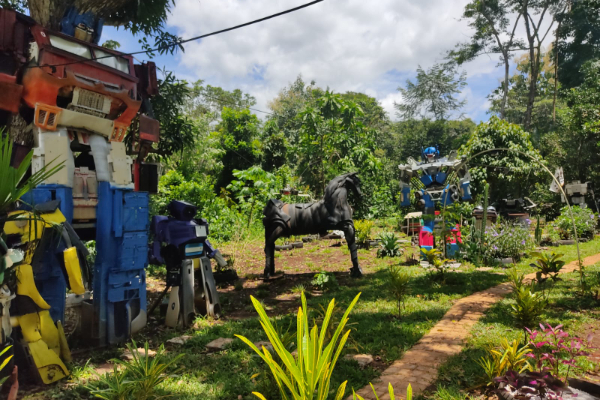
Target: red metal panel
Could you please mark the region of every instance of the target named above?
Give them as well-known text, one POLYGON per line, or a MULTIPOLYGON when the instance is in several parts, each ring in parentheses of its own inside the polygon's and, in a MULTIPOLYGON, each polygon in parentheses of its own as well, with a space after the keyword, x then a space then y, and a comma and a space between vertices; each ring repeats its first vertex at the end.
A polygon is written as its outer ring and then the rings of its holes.
POLYGON ((14 31, 16 20, 16 13, 10 10, 0 9, 0 50, 9 51, 14 49, 14 31))
POLYGON ((160 134, 160 125, 159 121, 144 115, 139 115, 140 140, 144 140, 154 142, 159 142, 160 134))

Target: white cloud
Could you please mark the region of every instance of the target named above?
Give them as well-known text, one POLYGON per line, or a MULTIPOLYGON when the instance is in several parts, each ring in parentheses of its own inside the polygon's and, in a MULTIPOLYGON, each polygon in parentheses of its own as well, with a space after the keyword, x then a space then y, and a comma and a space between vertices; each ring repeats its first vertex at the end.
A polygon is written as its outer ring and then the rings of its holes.
MULTIPOLYGON (((327 0, 306 9, 255 25, 187 44, 185 53, 179 55, 179 66, 187 76, 229 89, 238 87, 254 95, 258 101, 257 108, 267 110, 267 104, 281 88, 293 81, 300 73, 306 81, 315 80, 319 86, 341 92, 349 90, 366 92, 378 98, 393 118, 393 102, 400 99, 396 90, 420 65, 426 68, 443 58, 443 53, 459 42, 468 40, 471 32, 466 22, 459 20, 467 0, 327 0)), ((178 0, 168 23, 169 28, 175 28, 180 36, 187 38, 238 24, 302 4, 308 0, 178 0)), ((465 67, 469 75, 497 80, 501 73, 496 67, 497 57, 482 57, 465 67)), ((487 93, 471 93, 468 98, 479 106, 487 93)))

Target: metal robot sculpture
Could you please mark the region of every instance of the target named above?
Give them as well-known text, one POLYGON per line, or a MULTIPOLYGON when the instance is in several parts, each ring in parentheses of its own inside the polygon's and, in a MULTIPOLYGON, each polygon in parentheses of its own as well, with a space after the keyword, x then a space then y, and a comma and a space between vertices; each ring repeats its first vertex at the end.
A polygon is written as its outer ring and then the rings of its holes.
MULTIPOLYGON (((69 372, 64 362, 71 361, 71 356, 63 328, 65 303, 65 297, 67 288, 77 295, 84 295, 89 279, 89 271, 86 266, 87 250, 58 207, 61 201, 55 200, 36 206, 35 213, 28 211, 17 211, 10 213, 11 219, 5 223, 4 230, 8 241, 13 249, 22 249, 23 259, 16 267, 17 288, 15 296, 11 300, 10 308, 11 324, 2 323, 3 341, 10 335, 15 343, 15 359, 21 372, 41 383, 49 384, 68 376, 69 372)), ((4 306, 3 316, 7 314, 4 306)))
POLYGON ((264 274, 266 280, 275 274, 274 254, 275 248, 275 241, 280 237, 288 237, 292 235, 317 234, 325 235, 328 230, 340 230, 344 232, 346 241, 351 254, 352 267, 350 271, 353 277, 362 277, 362 270, 358 263, 357 248, 355 241, 355 230, 352 218, 353 211, 348 201, 348 189, 352 190, 358 198, 362 196, 359 179, 356 172, 341 175, 331 180, 325 190, 324 198, 318 201, 309 203, 288 204, 276 199, 269 200, 263 211, 263 224, 265 228, 265 252, 266 258, 264 274))
POLYGON ((210 259, 215 259, 221 268, 227 265, 218 249, 213 248, 208 240, 209 224, 205 219, 194 219, 197 211, 197 207, 187 202, 174 200, 169 204, 168 209, 171 217, 163 216, 153 216, 151 226, 151 231, 154 235, 154 241, 150 248, 150 261, 155 264, 167 264, 167 278, 166 285, 171 288, 165 324, 170 327, 175 327, 179 325, 188 326, 193 322, 197 310, 206 315, 216 317, 220 316, 221 308, 211 265, 210 259))
MULTIPOLYGON (((41 346, 41 340, 59 358, 54 327, 64 320, 65 307, 73 305, 80 318, 76 335, 87 345, 106 345, 124 341, 146 325, 146 276, 149 216, 148 209, 149 192, 156 192, 157 165, 144 163, 144 157, 159 139, 159 122, 153 118, 148 99, 158 91, 155 64, 136 65, 132 56, 98 46, 103 22, 91 13, 68 9, 61 23, 61 32, 44 28, 28 16, 6 9, 0 9, 2 28, 0 35, 0 63, 9 66, 0 72, 0 109, 32 132, 33 143, 20 143, 26 155, 33 146, 32 172, 40 171, 45 165, 61 163, 65 167, 23 196, 24 204, 37 206, 56 200, 62 224, 69 223, 78 236, 86 240, 95 239, 97 253, 92 281, 82 295, 74 288, 71 278, 62 272, 68 260, 75 263, 73 251, 56 258, 56 248, 71 248, 65 240, 39 258, 39 268, 32 259, 21 266, 22 285, 35 285, 25 291, 35 298, 30 308, 15 308, 20 294, 12 302, 10 313, 17 318, 27 316, 18 323, 40 376, 55 381, 69 372, 41 346), (74 292, 65 300, 68 284, 74 292), (55 365, 48 373, 46 365, 55 365), (45 354, 43 359, 34 354, 45 354)), ((44 236, 28 238, 29 233, 20 234, 28 248, 40 248, 51 230, 44 228, 44 236)), ((41 213, 44 220, 58 214, 53 211, 41 213)), ((3 231, 26 228, 7 224, 3 231)))
MULTIPOLYGON (((455 150, 446 157, 441 158, 438 146, 422 150, 422 162, 417 162, 412 158, 407 159, 407 164, 399 165, 400 175, 401 205, 406 206, 410 205, 411 179, 416 178, 422 187, 414 191, 418 202, 418 206, 423 209, 424 223, 419 234, 419 245, 422 250, 430 250, 434 247, 435 203, 440 203, 442 207, 449 206, 458 201, 471 200, 470 185, 470 175, 467 167, 457 155, 455 150), (448 183, 450 175, 455 175, 458 179, 458 185, 448 183)), ((460 234, 457 224, 452 230, 451 236, 447 240, 446 256, 452 257, 460 249, 457 241, 461 242, 460 234)))

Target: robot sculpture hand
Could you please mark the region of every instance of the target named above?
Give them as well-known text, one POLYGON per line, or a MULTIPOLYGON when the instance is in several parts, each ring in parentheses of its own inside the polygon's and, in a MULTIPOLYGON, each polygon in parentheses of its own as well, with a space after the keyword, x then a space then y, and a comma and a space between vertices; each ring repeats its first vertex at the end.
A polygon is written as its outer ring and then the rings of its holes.
POLYGON ((38 289, 35 279, 38 274, 50 274, 64 276, 69 288, 76 294, 84 294, 85 286, 80 261, 86 254, 83 245, 67 223, 56 202, 51 202, 39 206, 38 213, 27 211, 17 211, 8 215, 13 218, 4 225, 4 233, 15 241, 15 247, 23 249, 23 256, 16 268, 17 287, 16 296, 10 298, 12 305, 11 326, 7 327, 4 320, 7 307, 3 307, 3 322, 2 326, 3 336, 11 333, 12 328, 19 328, 12 335, 18 347, 24 348, 19 353, 24 355, 20 361, 31 371, 37 371, 37 379, 46 384, 52 383, 70 375, 64 362, 71 361, 71 356, 63 328, 65 292, 57 298, 45 299, 38 289), (55 257, 59 260, 56 265, 39 261, 55 257))
MULTIPOLYGON (((418 202, 418 206, 423 210, 423 216, 424 224, 421 228, 419 235, 419 245, 422 252, 430 250, 434 247, 435 203, 439 203, 443 207, 447 207, 460 200, 471 200, 470 183, 470 175, 467 167, 457 155, 455 150, 446 157, 440 157, 439 147, 435 146, 422 150, 422 162, 417 162, 412 158, 407 159, 407 164, 399 165, 400 175, 401 206, 410 206, 411 179, 418 178, 424 188, 415 190, 415 196, 418 202), (458 184, 448 184, 447 179, 454 172, 459 179, 458 184)), ((452 229, 452 236, 447 239, 446 255, 452 257, 458 249, 457 241, 461 242, 460 233, 457 226, 452 229)))

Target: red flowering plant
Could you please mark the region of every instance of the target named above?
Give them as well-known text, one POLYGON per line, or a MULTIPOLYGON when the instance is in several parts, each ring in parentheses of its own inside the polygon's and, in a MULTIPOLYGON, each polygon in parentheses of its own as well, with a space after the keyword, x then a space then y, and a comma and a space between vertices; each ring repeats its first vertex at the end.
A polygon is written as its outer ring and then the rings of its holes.
POLYGON ((512 395, 515 399, 524 400, 538 399, 543 400, 562 400, 562 393, 567 389, 569 376, 572 367, 576 367, 576 360, 580 357, 586 357, 588 353, 590 337, 586 340, 576 337, 572 337, 562 329, 563 325, 553 327, 549 324, 540 324, 540 330, 531 330, 526 328, 529 338, 528 347, 533 351, 527 355, 532 359, 531 370, 520 373, 510 370, 505 375, 494 379, 499 385, 499 391, 512 395), (560 368, 561 364, 567 366, 566 370, 560 368))
POLYGON ((526 328, 529 335, 529 345, 534 351, 527 355, 535 360, 536 366, 540 372, 549 372, 553 373, 555 377, 561 379, 560 364, 568 366, 562 378, 563 383, 568 383, 568 378, 572 367, 575 367, 577 358, 589 355, 587 351, 589 347, 590 336, 585 340, 578 337, 571 336, 563 330, 563 324, 553 327, 549 324, 544 325, 540 324, 540 331, 526 328))

